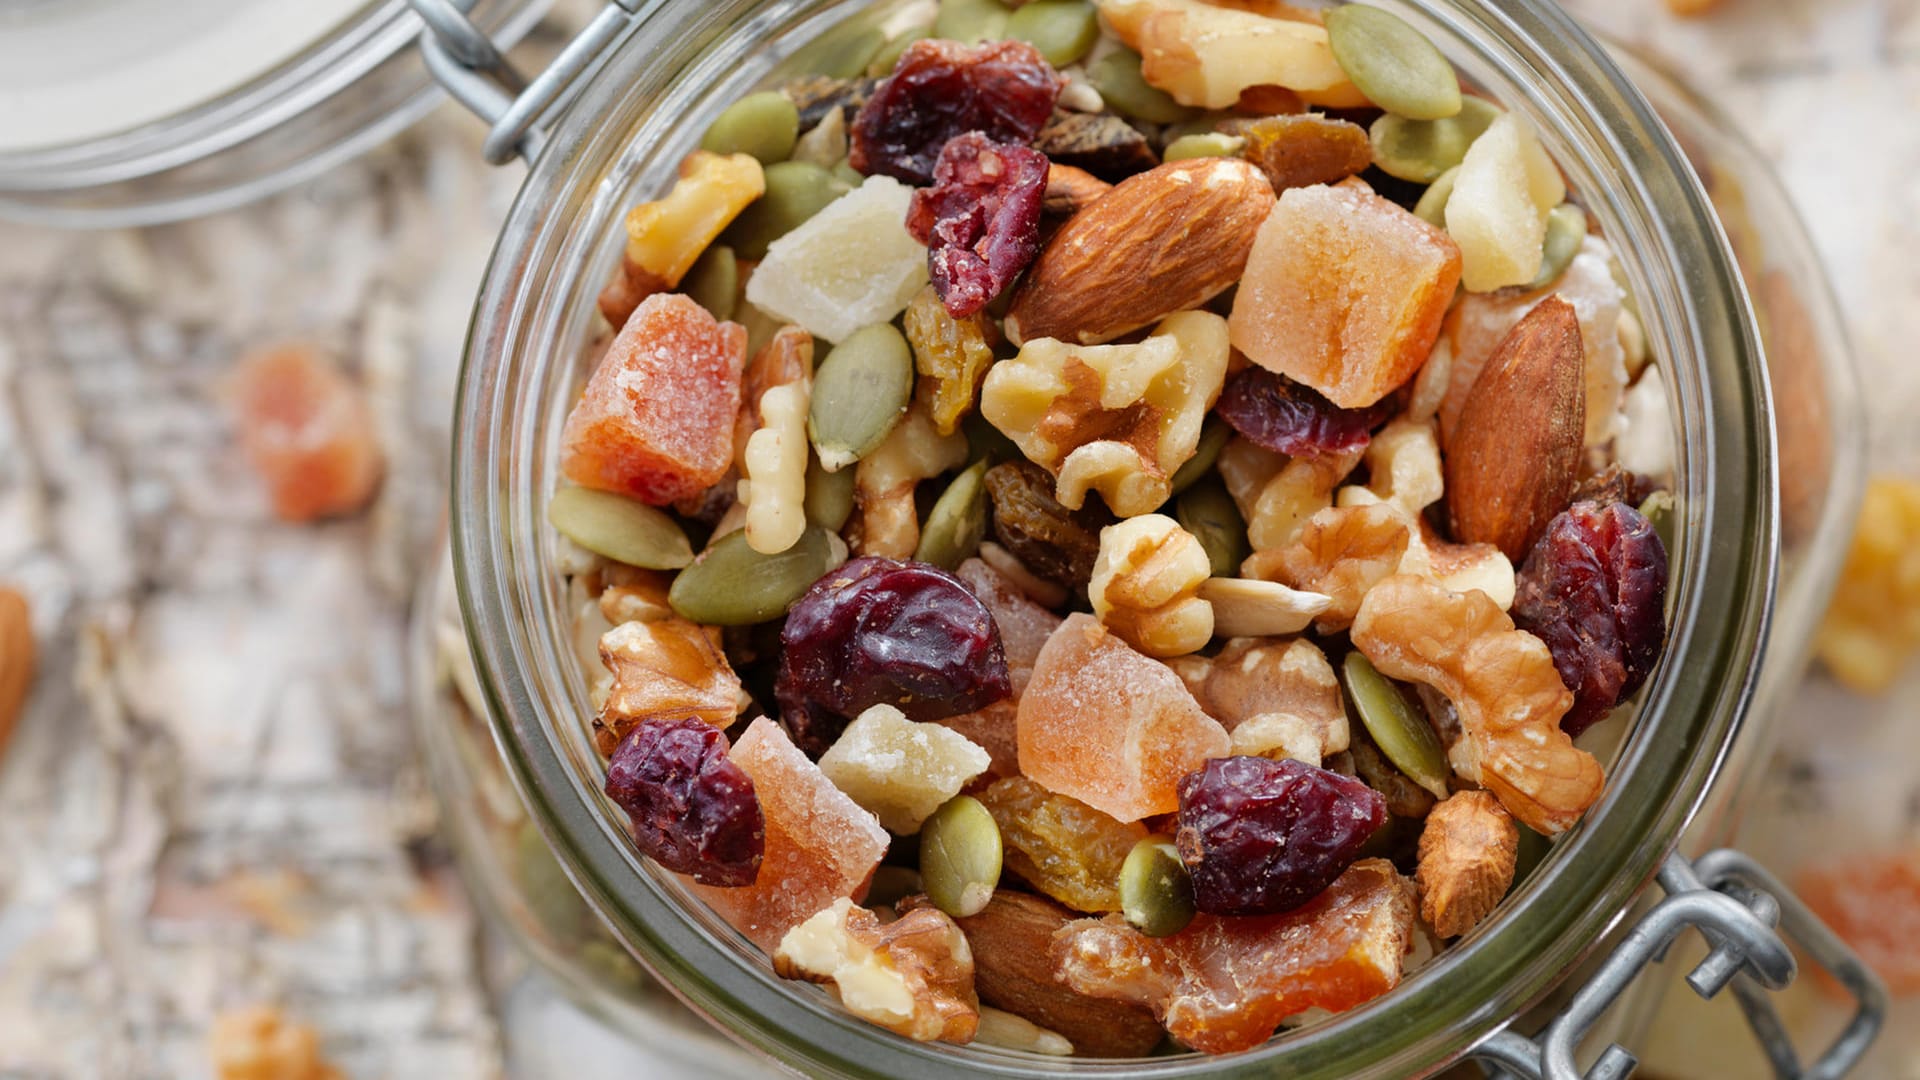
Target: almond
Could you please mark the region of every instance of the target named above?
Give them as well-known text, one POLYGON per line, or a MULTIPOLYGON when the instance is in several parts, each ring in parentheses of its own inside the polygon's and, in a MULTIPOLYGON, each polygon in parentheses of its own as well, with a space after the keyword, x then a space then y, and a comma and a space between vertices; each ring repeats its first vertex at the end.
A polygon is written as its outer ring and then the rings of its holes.
MULTIPOLYGON (((1164 1029, 1146 1007, 1079 995, 1056 980, 1051 952, 1053 932, 1081 916, 1045 898, 1001 889, 979 914, 955 920, 966 934, 974 957, 976 990, 981 1001, 1061 1034, 1073 1044, 1076 1055, 1099 1057, 1140 1057, 1154 1049, 1164 1038, 1164 1029)), ((901 912, 931 905, 926 897, 916 895, 900 902, 901 912)))
POLYGON ((1048 177, 1043 199, 1043 209, 1046 214, 1069 217, 1084 209, 1112 189, 1113 185, 1080 168, 1055 162, 1049 165, 1048 177))
POLYGON ((21 594, 9 588, 0 587, 0 751, 3 751, 23 709, 36 667, 36 649, 27 602, 21 594))
POLYGON ((1070 219, 1045 246, 1016 293, 1004 325, 1015 344, 1046 337, 1077 344, 1100 344, 1154 323, 1169 314, 1198 307, 1241 277, 1256 233, 1276 200, 1270 182, 1256 166, 1235 158, 1200 158, 1165 164, 1126 179, 1070 219))
POLYGON ((1567 506, 1575 489, 1585 423, 1585 355, 1576 311, 1568 301, 1553 295, 1536 306, 1500 342, 1472 386, 1445 450, 1446 484, 1454 534, 1460 541, 1492 543, 1518 565, 1552 518, 1567 506))

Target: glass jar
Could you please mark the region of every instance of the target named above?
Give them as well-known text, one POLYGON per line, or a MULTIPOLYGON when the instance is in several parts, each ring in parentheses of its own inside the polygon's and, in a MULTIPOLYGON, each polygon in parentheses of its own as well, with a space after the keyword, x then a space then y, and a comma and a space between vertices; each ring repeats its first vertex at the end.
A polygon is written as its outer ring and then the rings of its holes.
MULTIPOLYGON (((1764 753, 1772 701, 1796 673, 1841 554, 1859 483, 1855 390, 1829 297, 1799 227, 1764 167, 1720 119, 1666 81, 1648 78, 1657 109, 1555 5, 1494 0, 1410 0, 1382 3, 1430 33, 1468 79, 1532 121, 1620 257, 1668 389, 1677 499, 1670 644, 1631 728, 1622 733, 1605 796, 1513 892, 1489 922, 1382 999, 1231 1058, 1184 1055, 1108 1063, 1043 1059, 993 1048, 914 1045, 844 1014, 824 992, 775 979, 764 956, 635 851, 599 785, 603 766, 583 721, 592 711, 564 573, 566 548, 544 521, 562 423, 585 373, 598 289, 619 262, 626 208, 664 189, 712 116, 784 64, 820 64, 876 42, 908 5, 860 0, 719 0, 670 4, 642 15, 554 125, 506 222, 475 309, 456 420, 451 567, 482 705, 529 818, 610 933, 682 1000, 738 1040, 810 1075, 857 1077, 1001 1075, 1400 1077, 1433 1071, 1465 1055, 1563 982, 1631 908, 1691 822, 1706 839, 1723 834, 1749 763, 1764 753), (1738 188, 1768 248, 1736 259, 1714 209, 1738 188), (1662 112, 1712 168, 1704 188, 1660 118, 1662 112)), ((452 725, 429 715, 422 726, 429 743, 449 740, 452 725)), ((479 882, 512 895, 525 882, 479 882)))

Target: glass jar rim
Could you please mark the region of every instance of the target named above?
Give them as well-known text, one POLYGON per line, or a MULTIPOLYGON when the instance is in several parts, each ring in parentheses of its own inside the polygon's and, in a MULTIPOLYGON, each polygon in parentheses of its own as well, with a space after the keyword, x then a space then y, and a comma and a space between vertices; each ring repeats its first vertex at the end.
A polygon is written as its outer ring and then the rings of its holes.
MULTIPOLYGON (((1708 788, 1743 719, 1772 608, 1778 547, 1773 434, 1763 354, 1736 264, 1696 177, 1645 99, 1570 17, 1545 0, 1405 0, 1387 5, 1427 29, 1508 106, 1530 114, 1571 176, 1608 182, 1575 184, 1621 253, 1680 416, 1677 481, 1681 523, 1668 650, 1602 799, 1490 923, 1408 978, 1394 994, 1241 1055, 1074 1065, 1109 1076, 1350 1075, 1404 1075, 1455 1058, 1553 986, 1588 951, 1651 877, 1708 788)), ((584 257, 624 212, 625 182, 682 128, 709 85, 741 67, 724 46, 831 22, 866 5, 858 0, 729 0, 713 4, 669 3, 638 28, 562 119, 511 210, 475 307, 456 417, 452 534, 459 591, 482 686, 510 773, 574 879, 621 939, 674 991, 741 1040, 811 1074, 857 1076, 1029 1075, 1051 1071, 1002 1052, 915 1046, 778 985, 764 963, 720 942, 706 913, 684 908, 670 882, 645 870, 548 722, 566 710, 556 626, 543 626, 541 501, 554 471, 537 467, 526 389, 573 355, 557 347, 610 267, 584 257)))

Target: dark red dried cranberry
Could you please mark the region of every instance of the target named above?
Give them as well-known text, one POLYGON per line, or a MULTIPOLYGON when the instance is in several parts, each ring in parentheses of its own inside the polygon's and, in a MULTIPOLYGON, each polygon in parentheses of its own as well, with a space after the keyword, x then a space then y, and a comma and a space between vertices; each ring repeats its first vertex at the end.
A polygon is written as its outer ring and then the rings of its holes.
POLYGON ((1553 518, 1519 571, 1512 614, 1517 626, 1540 637, 1550 648, 1559 674, 1574 696, 1574 704, 1561 721, 1562 729, 1575 737, 1640 688, 1659 657, 1665 634, 1664 600, 1668 577, 1668 560, 1664 545, 1651 523, 1631 505, 1582 501, 1553 518))
POLYGON ((1183 776, 1178 786, 1177 846, 1191 873, 1196 906, 1201 911, 1219 915, 1259 915, 1289 911, 1311 901, 1352 864, 1365 844, 1388 820, 1384 797, 1361 781, 1288 759, 1237 756, 1208 760, 1202 770, 1183 776))
POLYGON ((1215 410, 1239 434, 1265 449, 1290 456, 1313 456, 1365 448, 1370 440, 1370 431, 1390 418, 1396 405, 1391 398, 1362 409, 1345 409, 1337 406, 1316 391, 1260 367, 1248 367, 1226 382, 1215 410))
POLYGON ((764 820, 750 775, 726 758, 729 742, 720 730, 695 717, 674 721, 657 720, 641 723, 622 740, 611 757, 604 792, 630 816, 633 836, 640 849, 666 869, 689 875, 702 884, 733 887, 753 884, 765 850, 764 820))
POLYGON ((982 309, 1032 261, 1039 251, 1039 228, 1049 165, 1046 155, 1024 146, 997 143, 974 131, 948 141, 934 170, 934 187, 915 190, 907 219, 908 231, 928 248, 931 281, 950 316, 968 318, 982 309))
POLYGON ((884 174, 920 186, 932 181, 936 159, 951 138, 975 130, 995 142, 1028 145, 1050 118, 1061 86, 1057 73, 1033 46, 1017 41, 1001 41, 972 46, 945 39, 923 39, 912 44, 855 116, 850 133, 850 165, 864 175, 884 174))
POLYGON ((930 564, 863 556, 822 577, 791 608, 781 637, 784 649, 775 691, 783 723, 801 750, 813 755, 824 752, 849 719, 874 704, 892 704, 914 720, 933 720, 977 710, 1011 694, 1008 669, 998 629, 989 610, 962 580, 930 564))

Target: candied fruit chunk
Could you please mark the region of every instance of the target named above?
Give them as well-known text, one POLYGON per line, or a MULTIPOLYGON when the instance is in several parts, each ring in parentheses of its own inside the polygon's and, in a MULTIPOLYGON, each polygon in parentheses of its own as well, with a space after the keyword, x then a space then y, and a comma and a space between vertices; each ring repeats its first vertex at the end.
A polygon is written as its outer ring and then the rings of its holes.
POLYGON ((1233 107, 1247 90, 1279 86, 1296 92, 1305 100, 1334 107, 1366 105, 1334 58, 1324 26, 1275 10, 1283 5, 1217 5, 1197 0, 1099 0, 1099 10, 1117 37, 1142 55, 1141 73, 1149 84, 1166 92, 1181 104, 1213 109, 1233 107))
POLYGON ((669 613, 660 617, 623 622, 599 637, 598 652, 601 663, 612 676, 612 688, 593 724, 596 745, 602 753, 609 753, 637 725, 647 720, 695 717, 719 729, 732 724, 741 707, 741 683, 721 649, 715 631, 669 613))
POLYGON ((772 243, 746 285, 746 298, 751 305, 777 318, 796 323, 823 340, 836 344, 863 327, 890 322, 928 282, 926 249, 909 234, 904 224, 913 190, 888 177, 872 177, 772 243))
POLYGON ((658 507, 697 495, 720 480, 732 463, 734 430, 746 350, 746 329, 736 324, 719 322, 690 298, 677 294, 655 294, 641 303, 611 343, 565 423, 561 465, 564 476, 583 486, 634 496, 658 507))
POLYGON ((1060 78, 1037 50, 1025 42, 1006 40, 972 46, 952 40, 924 39, 912 43, 898 60, 892 74, 876 88, 852 120, 849 165, 864 175, 882 174, 908 183, 925 184, 934 179, 936 160, 951 138, 973 131, 997 143, 1029 144, 1050 118, 1060 91, 1060 78))
POLYGON ((1429 356, 1460 277, 1460 252, 1447 234, 1386 199, 1355 187, 1316 186, 1286 190, 1259 230, 1228 321, 1232 344, 1257 365, 1307 385, 1343 408, 1370 407, 1411 378, 1429 356))
POLYGON ((1042 649, 1018 710, 1019 758, 1022 772, 1048 789, 1074 798, 1125 822, 1174 811, 1180 806, 1176 786, 1182 776, 1229 752, 1230 739, 1225 729, 1202 711, 1178 676, 1164 665, 1137 652, 1086 613, 1069 615, 1042 649))
POLYGON ((1062 617, 1033 601, 1015 584, 978 558, 964 561, 953 573, 973 590, 990 612, 999 631, 1014 696, 1023 693, 1041 649, 1062 621, 1062 617))
POLYGON ((1819 918, 1858 954, 1896 996, 1920 993, 1920 921, 1920 849, 1856 855, 1840 861, 1805 868, 1794 876, 1794 889, 1819 918))
POLYGON ((917 390, 937 433, 948 436, 958 429, 962 419, 974 409, 980 385, 995 358, 989 341, 990 321, 983 313, 957 319, 948 313, 932 285, 921 290, 909 304, 903 316, 903 330, 913 350, 919 380, 917 390))
POLYGON ((636 726, 614 750, 605 782, 605 793, 630 816, 632 834, 640 850, 662 866, 708 886, 735 887, 753 884, 760 867, 766 838, 764 821, 753 782, 741 767, 727 758, 727 739, 716 727, 696 717, 676 720, 653 720, 636 726))
POLYGON ((961 735, 987 752, 991 759, 986 774, 996 779, 1019 775, 1017 747, 1017 708, 1014 700, 1002 700, 976 711, 939 719, 935 722, 961 735))
POLYGON ((220 1013, 210 1026, 208 1050, 215 1080, 345 1080, 345 1074, 328 1062, 321 1052, 319 1035, 313 1027, 295 1021, 272 1006, 249 1006, 220 1013))
POLYGON ((1384 401, 1364 409, 1342 409, 1312 389, 1259 367, 1249 367, 1227 380, 1215 410, 1240 436, 1265 449, 1295 458, 1366 449, 1373 429, 1386 421, 1393 413, 1392 403, 1384 401))
POLYGON ((996 781, 976 796, 1001 829, 1006 867, 1043 893, 1076 910, 1088 912, 1118 911, 1121 906, 1118 888, 1119 871, 1132 847, 1149 834, 1145 826, 1135 822, 1122 822, 1078 800, 1051 792, 1027 777, 1017 776, 996 781))
POLYGON ((1885 475, 1870 478, 1845 565, 1832 604, 1819 631, 1817 646, 1823 664, 1845 685, 1865 693, 1883 692, 1895 682, 1920 641, 1920 482, 1885 475))
POLYGON ((370 502, 384 472, 384 460, 368 403, 359 388, 312 347, 293 345, 262 351, 240 361, 231 385, 240 443, 250 463, 268 484, 273 513, 283 521, 304 522, 356 511, 370 502))
POLYGON ((1522 116, 1504 112, 1468 147, 1444 210, 1447 229, 1458 245, 1463 265, 1461 283, 1471 292, 1485 292, 1504 287, 1528 285, 1540 271, 1549 213, 1565 199, 1566 187, 1557 167, 1522 116))
POLYGON ((1205 1053, 1228 1053, 1252 1048, 1267 1040, 1284 1020, 1312 1008, 1341 1012, 1376 998, 1397 987, 1414 932, 1414 886, 1383 859, 1360 860, 1308 905, 1283 914, 1253 917, 1223 917, 1199 913, 1184 930, 1167 938, 1149 938, 1117 916, 1074 922, 1055 932, 1053 949, 1059 980, 1077 993, 1150 1006, 1177 1040, 1205 1053))
POLYGON ((1236 756, 1210 760, 1180 781, 1177 846, 1192 875, 1195 903, 1200 911, 1218 915, 1266 915, 1292 910, 1313 899, 1346 870, 1372 835, 1387 821, 1387 807, 1381 794, 1356 779, 1290 759, 1236 756))
POLYGON ((1517 626, 1547 642, 1562 681, 1573 692, 1574 704, 1560 720, 1561 728, 1575 738, 1641 687, 1659 656, 1665 634, 1664 604, 1669 566, 1664 544, 1648 519, 1626 503, 1575 503, 1552 520, 1519 571, 1512 615, 1517 626))
POLYGON ((879 703, 861 712, 819 760, 820 768, 837 787, 874 814, 888 831, 904 835, 915 833, 925 819, 990 765, 989 753, 965 737, 938 724, 914 722, 892 706, 879 703))
POLYGON ((765 193, 765 178, 759 162, 745 154, 723 155, 697 150, 682 162, 677 180, 665 198, 635 206, 624 221, 628 240, 618 278, 599 296, 601 313, 616 327, 624 323, 638 304, 652 294, 676 288, 704 251, 738 214, 765 193))
POLYGON ((764 818, 765 840, 760 872, 752 885, 729 888, 694 884, 689 887, 734 928, 770 954, 789 930, 840 898, 859 896, 888 848, 889 836, 872 815, 839 791, 813 763, 793 745, 778 725, 765 717, 755 720, 735 744, 727 757, 751 779, 764 818))
POLYGON ((928 248, 929 276, 948 313, 957 319, 976 315, 1032 261, 1039 251, 1039 224, 1049 165, 1045 155, 1026 146, 993 142, 976 131, 957 136, 946 144, 935 167, 933 187, 915 190, 907 220, 908 231, 928 248))

